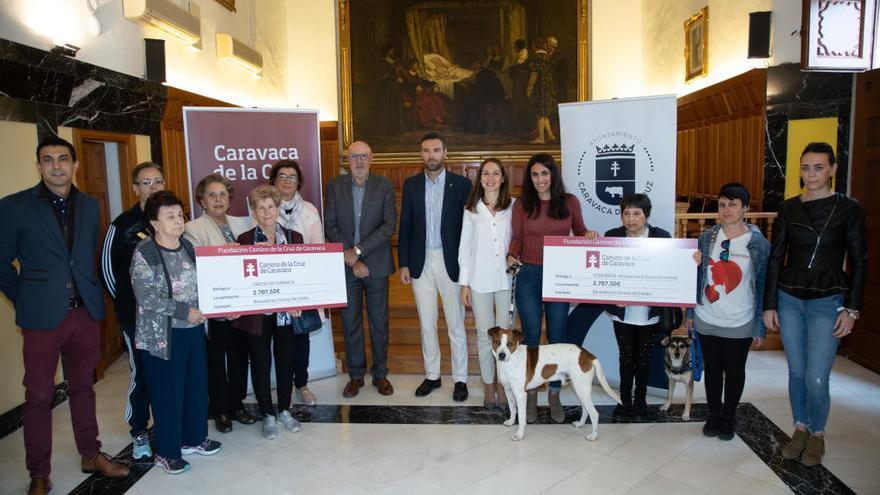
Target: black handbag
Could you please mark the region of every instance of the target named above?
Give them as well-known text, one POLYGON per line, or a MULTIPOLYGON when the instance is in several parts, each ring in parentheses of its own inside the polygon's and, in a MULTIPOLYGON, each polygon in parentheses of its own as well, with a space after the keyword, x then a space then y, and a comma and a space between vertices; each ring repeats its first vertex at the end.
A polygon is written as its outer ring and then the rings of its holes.
POLYGON ((668 334, 682 326, 683 320, 683 310, 679 307, 662 307, 660 311, 660 318, 659 322, 660 328, 668 334))
POLYGON ((307 310, 303 310, 301 316, 292 318, 292 329, 294 335, 307 335, 310 333, 321 329, 323 324, 317 309, 309 309, 307 310))

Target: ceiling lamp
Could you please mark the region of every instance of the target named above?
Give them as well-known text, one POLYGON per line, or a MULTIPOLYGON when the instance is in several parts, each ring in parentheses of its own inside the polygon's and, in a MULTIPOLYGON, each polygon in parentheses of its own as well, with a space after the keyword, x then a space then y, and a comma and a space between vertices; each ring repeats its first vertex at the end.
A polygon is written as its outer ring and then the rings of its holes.
POLYGON ((216 33, 216 46, 218 59, 225 61, 255 76, 260 77, 263 67, 262 55, 256 50, 226 33, 216 33))
POLYGON ((196 45, 200 40, 201 36, 200 19, 196 16, 167 0, 123 0, 123 13, 125 18, 134 22, 160 29, 171 36, 183 45, 196 45))

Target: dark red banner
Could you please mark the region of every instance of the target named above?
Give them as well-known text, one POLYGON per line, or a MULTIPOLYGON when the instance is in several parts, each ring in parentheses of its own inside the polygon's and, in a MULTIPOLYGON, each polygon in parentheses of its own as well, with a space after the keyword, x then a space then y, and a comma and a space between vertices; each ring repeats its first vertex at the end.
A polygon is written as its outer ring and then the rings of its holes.
POLYGON ((279 160, 295 160, 302 169, 302 185, 300 194, 322 212, 319 124, 317 110, 303 110, 185 107, 183 111, 189 179, 190 196, 194 219, 203 213, 196 200, 195 187, 202 178, 212 173, 220 173, 235 183, 235 194, 228 214, 235 216, 248 216, 247 195, 257 185, 267 184, 272 165, 279 160))

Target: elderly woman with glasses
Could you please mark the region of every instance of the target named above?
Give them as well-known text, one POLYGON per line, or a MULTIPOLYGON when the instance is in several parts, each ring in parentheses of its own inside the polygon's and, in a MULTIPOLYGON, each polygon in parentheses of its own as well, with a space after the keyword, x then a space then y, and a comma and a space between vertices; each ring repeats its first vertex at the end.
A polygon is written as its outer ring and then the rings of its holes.
POLYGON ((689 312, 689 319, 695 325, 703 355, 706 393, 709 412, 709 418, 703 428, 704 435, 730 441, 734 435, 736 410, 744 388, 746 358, 751 347, 760 347, 766 334, 766 328, 762 320, 764 287, 770 244, 755 225, 744 222, 745 215, 749 208, 750 194, 741 183, 728 183, 721 187, 718 197, 718 223, 703 232, 698 239, 699 250, 694 257, 698 263, 697 306, 689 312))
MULTIPOLYGON (((215 318, 208 321, 207 336, 209 416, 214 419, 217 430, 223 433, 231 432, 233 419, 244 425, 254 424, 257 419, 244 410, 243 400, 247 394, 247 376, 248 356, 246 335, 232 326, 230 318, 215 318)), ((203 178, 196 187, 196 200, 203 210, 201 217, 186 223, 184 236, 195 246, 219 246, 236 243, 236 238, 251 227, 249 219, 230 216, 228 212, 234 193, 233 182, 216 172, 203 178)))
MULTIPOLYGON (((301 167, 295 160, 282 160, 275 163, 271 168, 269 178, 270 184, 278 190, 281 196, 278 215, 278 223, 286 228, 301 233, 304 244, 315 244, 324 243, 325 239, 321 219, 317 209, 313 204, 303 199, 300 193, 304 181, 301 167)), ((310 346, 309 338, 304 338, 300 344, 301 348, 297 351, 294 362, 294 381, 297 393, 304 404, 314 405, 318 402, 315 394, 307 387, 310 346)))

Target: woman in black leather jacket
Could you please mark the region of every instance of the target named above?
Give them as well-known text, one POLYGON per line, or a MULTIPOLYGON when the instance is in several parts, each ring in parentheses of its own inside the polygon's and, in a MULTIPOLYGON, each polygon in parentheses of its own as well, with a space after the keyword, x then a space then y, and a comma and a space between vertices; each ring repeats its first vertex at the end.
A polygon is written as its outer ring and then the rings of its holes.
POLYGON ((849 334, 860 313, 867 269, 867 254, 864 211, 856 201, 832 189, 831 181, 837 169, 833 148, 828 143, 810 143, 803 151, 800 162, 801 179, 806 188, 805 192, 782 203, 774 226, 773 247, 767 272, 763 319, 768 328, 780 329, 789 367, 789 395, 796 429, 791 441, 782 451, 783 457, 790 460, 797 459, 806 466, 818 465, 824 453, 824 430, 830 408, 829 377, 840 338, 849 334), (850 276, 844 271, 844 257, 849 258, 850 276))

